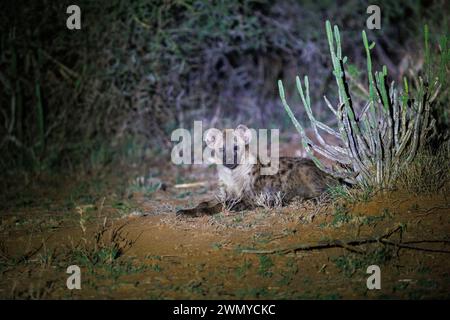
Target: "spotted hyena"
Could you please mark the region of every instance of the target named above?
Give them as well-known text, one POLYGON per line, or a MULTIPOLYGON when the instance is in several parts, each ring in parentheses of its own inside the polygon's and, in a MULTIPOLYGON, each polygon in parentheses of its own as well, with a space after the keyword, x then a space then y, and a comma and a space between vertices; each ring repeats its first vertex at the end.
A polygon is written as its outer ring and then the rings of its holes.
POLYGON ((219 183, 219 190, 215 197, 209 200, 202 202, 194 208, 178 210, 177 215, 199 216, 214 214, 222 211, 224 206, 234 210, 242 210, 262 206, 273 206, 286 204, 295 197, 302 199, 309 199, 319 197, 329 186, 336 185, 338 181, 317 168, 313 161, 305 158, 285 157, 278 157, 278 171, 273 175, 263 175, 261 170, 264 166, 255 154, 252 154, 249 144, 252 139, 251 131, 244 125, 240 125, 229 134, 234 135, 233 143, 227 143, 225 137, 225 131, 222 131, 223 137, 207 133, 205 140, 208 146, 213 149, 212 162, 216 164, 219 183))

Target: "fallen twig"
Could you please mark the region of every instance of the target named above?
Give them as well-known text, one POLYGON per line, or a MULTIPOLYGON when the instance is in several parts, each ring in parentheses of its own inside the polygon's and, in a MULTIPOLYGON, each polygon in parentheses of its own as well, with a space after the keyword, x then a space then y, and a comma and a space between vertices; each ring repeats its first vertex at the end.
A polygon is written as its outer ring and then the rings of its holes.
MULTIPOLYGON (((437 249, 433 249, 418 247, 410 245, 403 243, 393 242, 385 239, 381 239, 382 243, 394 246, 400 248, 415 250, 420 251, 434 252, 439 253, 450 253, 450 251, 449 250, 437 249)), ((445 243, 450 244, 450 241, 446 240, 438 240, 432 239, 434 240, 423 240, 419 242, 424 243, 445 243)))
POLYGON ((343 248, 349 251, 359 253, 364 253, 364 251, 354 247, 359 245, 375 243, 381 243, 401 248, 422 251, 445 253, 450 253, 450 251, 439 249, 432 249, 413 246, 412 244, 423 243, 445 243, 450 244, 449 240, 432 239, 430 240, 418 240, 403 242, 398 242, 387 240, 390 236, 399 231, 402 232, 402 227, 398 226, 382 236, 357 239, 345 241, 336 239, 332 240, 300 244, 284 248, 261 250, 245 249, 241 251, 242 253, 259 254, 284 254, 299 251, 306 251, 318 249, 337 248, 335 247, 343 248))
POLYGON ((418 209, 418 211, 422 211, 424 213, 419 214, 419 216, 426 216, 432 213, 434 212, 432 211, 439 210, 450 209, 450 206, 436 206, 426 209, 418 209))
POLYGON ((203 182, 195 182, 191 183, 177 184, 173 187, 175 188, 189 188, 200 187, 207 186, 208 183, 205 181, 201 181, 203 182))

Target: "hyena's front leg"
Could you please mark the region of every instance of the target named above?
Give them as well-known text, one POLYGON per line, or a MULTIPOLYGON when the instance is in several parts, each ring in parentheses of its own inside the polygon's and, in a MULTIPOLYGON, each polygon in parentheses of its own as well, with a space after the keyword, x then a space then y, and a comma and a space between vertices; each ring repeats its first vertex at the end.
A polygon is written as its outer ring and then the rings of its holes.
POLYGON ((217 199, 213 199, 205 201, 204 201, 199 204, 194 208, 190 209, 182 209, 177 211, 176 215, 179 216, 183 216, 198 217, 206 215, 212 215, 218 213, 222 211, 223 207, 222 203, 217 199))

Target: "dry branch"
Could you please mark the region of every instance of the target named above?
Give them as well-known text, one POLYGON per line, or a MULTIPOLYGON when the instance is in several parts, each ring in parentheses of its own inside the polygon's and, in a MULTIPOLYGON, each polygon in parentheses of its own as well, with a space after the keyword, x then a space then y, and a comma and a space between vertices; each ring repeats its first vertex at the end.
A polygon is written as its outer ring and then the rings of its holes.
POLYGON ((208 185, 208 182, 204 181, 199 181, 201 182, 186 183, 182 184, 178 184, 174 185, 174 188, 181 189, 185 188, 189 188, 204 187, 208 185))
POLYGON ((450 253, 450 250, 433 249, 418 247, 412 244, 427 243, 441 243, 450 244, 449 240, 440 239, 418 240, 399 242, 388 240, 389 237, 394 234, 402 231, 402 227, 400 226, 378 237, 370 237, 348 240, 341 240, 337 239, 293 245, 289 247, 272 249, 262 250, 245 249, 241 251, 242 253, 257 254, 285 254, 298 251, 307 251, 319 249, 342 248, 352 252, 361 253, 365 252, 355 247, 356 246, 375 243, 381 243, 401 248, 422 251, 441 253, 450 253))

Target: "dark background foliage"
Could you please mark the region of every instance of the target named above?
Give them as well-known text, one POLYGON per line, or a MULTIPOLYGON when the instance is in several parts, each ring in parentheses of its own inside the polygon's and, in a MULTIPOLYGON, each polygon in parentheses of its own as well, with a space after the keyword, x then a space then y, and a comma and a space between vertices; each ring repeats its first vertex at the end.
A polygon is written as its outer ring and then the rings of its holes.
MULTIPOLYGON (((364 84, 365 60, 361 37, 367 17, 366 9, 369 4, 378 4, 382 11, 382 29, 368 32, 369 37, 376 42, 375 64, 379 70, 383 64, 387 66, 392 80, 399 81, 405 76, 421 72, 423 57, 423 25, 427 22, 435 38, 448 31, 448 1, 305 1, 284 0, 224 1, 175 0, 97 1, 80 0, 75 2, 81 9, 82 30, 74 31, 66 29, 66 8, 73 2, 42 0, 38 1, 2 1, 0 7, 0 166, 4 174, 20 169, 29 171, 99 166, 119 158, 132 156, 141 160, 146 156, 170 150, 170 131, 177 127, 191 128, 193 120, 203 120, 205 126, 236 126, 238 122, 257 127, 278 127, 285 133, 295 133, 281 106, 276 85, 277 79, 284 79, 290 97, 294 97, 294 76, 309 74, 315 111, 321 120, 329 121, 322 97, 325 93, 332 100, 335 91, 324 27, 326 18, 340 26, 345 54, 349 57, 352 77, 364 84)), ((440 110, 444 123, 448 112, 445 105, 440 110)))

